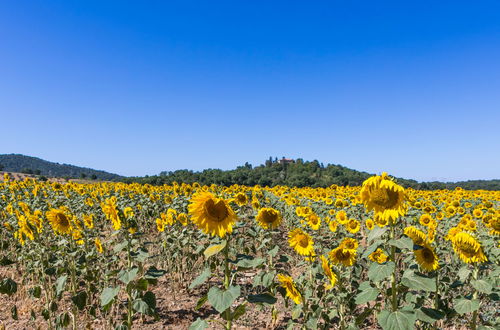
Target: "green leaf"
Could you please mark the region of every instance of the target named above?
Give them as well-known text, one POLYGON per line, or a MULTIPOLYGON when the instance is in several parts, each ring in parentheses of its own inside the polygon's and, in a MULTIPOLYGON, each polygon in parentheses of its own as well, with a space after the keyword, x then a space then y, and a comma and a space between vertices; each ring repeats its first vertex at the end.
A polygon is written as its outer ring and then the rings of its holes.
POLYGON ((375 288, 369 287, 371 288, 367 288, 360 292, 356 295, 355 302, 357 305, 364 304, 370 301, 376 300, 379 294, 379 290, 375 288))
POLYGON ((195 307, 195 310, 198 310, 207 302, 208 298, 207 294, 206 294, 200 298, 197 303, 195 307))
POLYGON ((128 270, 122 271, 118 275, 118 279, 126 285, 127 285, 134 280, 137 276, 138 272, 138 268, 136 267, 133 268, 128 270))
POLYGON ((86 305, 87 299, 87 295, 86 291, 81 291, 79 292, 71 298, 73 302, 78 308, 80 311, 84 309, 86 305))
POLYGON ((457 313, 461 314, 465 314, 473 312, 479 309, 480 305, 480 301, 475 299, 471 300, 463 298, 459 298, 461 299, 454 299, 453 302, 454 307, 457 313))
POLYGON ((382 242, 382 240, 376 240, 369 246, 366 249, 362 255, 362 258, 367 258, 371 253, 375 252, 382 242))
POLYGON ((394 246, 402 250, 406 249, 411 250, 413 250, 413 240, 408 237, 402 237, 402 238, 395 240, 391 240, 387 243, 390 243, 388 244, 394 246))
POLYGON ((405 271, 401 280, 401 283, 411 289, 416 290, 420 290, 429 291, 433 292, 436 291, 436 284, 434 279, 425 277, 415 274, 413 270, 409 269, 405 271))
POLYGON ((208 322, 198 317, 196 321, 192 323, 189 327, 189 330, 203 330, 209 327, 209 326, 208 322))
POLYGON ((432 323, 445 317, 445 313, 441 312, 441 311, 431 308, 421 307, 420 309, 416 310, 416 315, 419 320, 432 324, 432 323))
POLYGON ((369 279, 375 282, 377 282, 385 279, 391 276, 395 268, 395 266, 394 262, 390 261, 384 264, 373 263, 370 267, 368 271, 368 275, 369 279))
POLYGON ((276 273, 275 271, 271 271, 271 272, 264 274, 262 277, 261 285, 265 287, 269 287, 273 282, 276 275, 276 273))
POLYGON ((148 285, 149 283, 147 279, 143 278, 142 278, 138 280, 135 287, 137 287, 135 288, 142 291, 146 291, 148 289, 148 285))
POLYGON ((276 303, 277 300, 278 299, 269 293, 262 293, 264 294, 250 295, 247 298, 247 300, 251 303, 261 303, 272 304, 276 303))
POLYGON ((236 263, 236 266, 243 268, 254 268, 259 266, 263 264, 265 260, 261 258, 243 258, 236 263))
POLYGON ((380 228, 382 227, 375 226, 369 233, 367 238, 369 243, 376 239, 380 238, 383 234, 387 232, 388 228, 386 227, 380 228))
POLYGON ((202 284, 211 276, 211 271, 209 267, 205 268, 203 272, 193 281, 189 287, 189 289, 192 289, 202 284))
POLYGON ((144 276, 145 279, 157 279, 165 275, 166 273, 166 271, 164 270, 160 270, 153 266, 151 266, 147 271, 144 276))
POLYGON ((126 241, 124 241, 124 242, 116 244, 113 249, 115 253, 117 253, 123 250, 127 247, 128 242, 126 241))
POLYGON ((223 291, 216 287, 209 288, 208 296, 208 300, 213 307, 220 313, 224 312, 228 308, 232 305, 232 304, 240 295, 240 286, 232 286, 227 290, 223 291))
POLYGON ((11 279, 10 278, 6 278, 1 281, 0 282, 0 293, 9 295, 10 296, 15 293, 17 292, 17 283, 11 279))
POLYGON ((156 297, 154 293, 150 291, 147 291, 144 295, 142 299, 142 300, 146 302, 150 309, 153 310, 156 308, 156 297))
POLYGON ((271 256, 274 257, 275 257, 279 250, 279 246, 277 245, 267 253, 271 256))
POLYGON ((472 271, 468 269, 468 266, 464 266, 460 268, 457 274, 461 282, 465 282, 467 279, 471 272, 472 271))
POLYGON ((135 299, 132 304, 132 307, 134 311, 144 314, 148 314, 149 310, 149 307, 147 303, 141 299, 135 299))
POLYGON ((241 304, 237 307, 236 308, 232 314, 231 317, 232 320, 236 320, 241 317, 241 316, 245 314, 246 310, 246 303, 242 303, 244 304, 241 304))
POLYGON ((414 314, 410 312, 406 311, 399 311, 391 312, 384 310, 379 313, 378 318, 378 322, 381 327, 385 330, 414 330, 414 324, 416 319, 414 314))
POLYGON ((483 293, 490 294, 492 291, 492 285, 488 282, 484 280, 473 280, 475 281, 471 281, 472 286, 478 291, 483 293))
POLYGON ((58 278, 55 283, 56 291, 56 295, 59 296, 64 290, 66 282, 68 276, 67 275, 63 275, 58 278))
POLYGON ((207 259, 212 256, 218 253, 224 249, 226 245, 226 241, 224 241, 220 244, 212 245, 207 248, 204 252, 204 255, 207 259))
POLYGON ((103 290, 100 296, 101 306, 103 307, 111 303, 118 293, 120 289, 119 287, 114 288, 110 288, 108 287, 103 290))

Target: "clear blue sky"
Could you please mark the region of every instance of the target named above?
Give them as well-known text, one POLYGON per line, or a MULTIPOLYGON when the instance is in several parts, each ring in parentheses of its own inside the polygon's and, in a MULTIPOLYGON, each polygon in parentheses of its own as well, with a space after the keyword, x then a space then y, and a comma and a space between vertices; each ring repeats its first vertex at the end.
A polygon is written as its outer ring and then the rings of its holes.
POLYGON ((247 162, 260 165, 270 156, 314 159, 375 173, 386 171, 393 175, 420 180, 500 179, 500 1, 250 1, 0 1, 0 153, 21 153, 59 162, 101 169, 125 175, 156 174, 163 170, 216 168, 229 169, 247 162))

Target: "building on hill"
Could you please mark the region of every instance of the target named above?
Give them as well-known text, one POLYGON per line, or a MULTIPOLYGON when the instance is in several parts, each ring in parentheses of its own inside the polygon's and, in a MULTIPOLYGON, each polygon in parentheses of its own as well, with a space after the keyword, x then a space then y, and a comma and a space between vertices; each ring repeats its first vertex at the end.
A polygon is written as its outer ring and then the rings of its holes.
POLYGON ((283 165, 284 164, 296 163, 295 162, 295 160, 293 159, 291 159, 283 157, 283 158, 279 160, 279 163, 283 165))

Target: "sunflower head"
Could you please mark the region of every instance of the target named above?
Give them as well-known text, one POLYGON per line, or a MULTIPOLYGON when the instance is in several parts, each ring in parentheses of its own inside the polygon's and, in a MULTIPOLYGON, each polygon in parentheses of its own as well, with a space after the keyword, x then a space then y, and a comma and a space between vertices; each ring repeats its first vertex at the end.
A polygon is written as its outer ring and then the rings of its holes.
POLYGON ((422 247, 413 251, 417 262, 421 268, 425 271, 433 271, 439 268, 439 263, 437 255, 432 247, 428 244, 424 244, 422 247))
POLYGON ((356 250, 342 248, 341 246, 338 247, 330 251, 329 255, 329 259, 335 264, 341 264, 346 267, 353 266, 355 262, 356 258, 356 250))
POLYGON ((280 225, 282 221, 282 217, 280 212, 277 210, 273 208, 263 208, 259 210, 259 211, 256 218, 257 222, 262 228, 267 229, 276 229, 280 225))
POLYGON ((284 287, 286 291, 286 296, 293 300, 296 304, 300 304, 302 302, 302 298, 301 294, 297 289, 294 283, 292 278, 289 276, 281 274, 278 274, 278 279, 282 287, 284 287))
POLYGON ((384 172, 382 175, 369 178, 363 183, 360 193, 360 198, 368 211, 374 210, 374 212, 383 218, 393 222, 400 216, 404 215, 406 212, 406 207, 405 203, 406 199, 404 188, 397 184, 384 172))
POLYGON ((47 218, 55 232, 61 234, 71 234, 72 230, 71 221, 71 216, 65 208, 62 207, 57 209, 53 208, 46 213, 47 218))
POLYGON ((315 255, 314 250, 314 243, 310 235, 305 232, 302 229, 298 228, 292 231, 288 234, 289 238, 289 243, 292 248, 299 254, 307 257, 315 255))
POLYGON ((236 194, 234 198, 234 201, 240 206, 246 205, 248 202, 248 198, 246 194, 239 192, 241 193, 236 194))
POLYGON ((459 257, 463 262, 468 263, 483 262, 488 261, 483 251, 481 244, 471 235, 465 232, 459 232, 451 239, 454 251, 459 257))
POLYGON ((385 263, 388 259, 388 257, 384 252, 382 249, 378 248, 378 249, 369 255, 369 259, 374 262, 381 264, 385 263))
POLYGON ((325 258, 322 254, 320 258, 321 259, 322 267, 323 271, 327 278, 328 278, 329 282, 325 287, 328 291, 329 290, 335 286, 337 280, 337 276, 332 270, 327 258, 325 258))
POLYGON ((191 202, 188 207, 190 215, 194 224, 205 233, 214 236, 225 237, 226 234, 232 232, 232 228, 237 218, 236 214, 229 205, 229 204, 226 200, 218 198, 211 193, 207 192, 202 192, 192 195, 191 202))

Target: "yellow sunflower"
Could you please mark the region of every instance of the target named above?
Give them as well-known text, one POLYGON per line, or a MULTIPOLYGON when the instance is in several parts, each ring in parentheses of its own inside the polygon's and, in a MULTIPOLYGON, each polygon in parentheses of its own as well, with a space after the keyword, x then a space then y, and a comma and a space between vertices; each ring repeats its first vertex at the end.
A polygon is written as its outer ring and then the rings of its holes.
POLYGON ((102 254, 104 250, 101 242, 99 238, 96 238, 95 241, 95 245, 98 252, 102 254))
POLYGON ((356 258, 356 250, 349 249, 345 249, 340 246, 330 251, 329 256, 330 260, 335 264, 339 264, 339 263, 347 267, 354 265, 356 258))
POLYGON ((276 229, 280 225, 282 221, 282 217, 280 211, 277 210, 273 208, 267 208, 267 207, 259 210, 259 211, 256 218, 257 223, 263 228, 266 229, 276 229))
POLYGON ((337 280, 337 276, 332 270, 327 259, 322 254, 320 258, 321 259, 323 272, 324 272, 329 281, 329 284, 325 286, 326 290, 329 290, 335 286, 337 280))
POLYGON ((453 237, 452 240, 453 249, 463 262, 467 263, 482 262, 487 261, 480 243, 471 235, 464 232, 460 232, 453 237))
POLYGON ((235 195, 234 200, 235 201, 237 205, 242 206, 247 204, 248 202, 248 198, 246 194, 242 193, 239 193, 235 195))
POLYGON ((413 226, 409 226, 404 229, 404 235, 405 235, 412 239, 414 244, 416 245, 423 246, 427 240, 427 235, 423 232, 417 228, 413 226))
POLYGON ((215 197, 212 193, 206 192, 200 192, 194 194, 188 207, 189 213, 194 224, 205 233, 213 236, 216 235, 222 238, 228 233, 232 233, 232 228, 238 218, 226 200, 215 197))
POLYGON ((439 268, 438 257, 434 251, 434 250, 429 244, 425 244, 422 247, 413 251, 417 262, 423 270, 428 271, 433 271, 439 268))
POLYGON ((286 290, 286 296, 293 300, 296 304, 300 304, 302 301, 302 297, 300 292, 296 288, 292 278, 291 277, 286 275, 278 274, 278 280, 280 281, 282 288, 283 286, 286 290))
POLYGON ((357 249, 359 245, 358 241, 352 238, 347 237, 343 239, 339 246, 340 247, 346 249, 355 250, 357 249))
POLYGON ((114 195, 113 197, 106 199, 101 205, 102 210, 108 220, 111 220, 113 225, 114 230, 119 230, 121 227, 121 222, 117 208, 116 204, 117 200, 117 199, 114 195))
POLYGON ((382 175, 369 178, 363 183, 360 193, 360 197, 365 206, 368 211, 374 210, 377 215, 383 219, 394 222, 399 216, 403 216, 406 212, 406 207, 405 203, 406 197, 404 188, 397 184, 384 172, 382 175))
POLYGON ((346 225, 345 225, 348 232, 353 233, 353 234, 358 232, 360 229, 360 222, 355 219, 350 219, 346 225))
POLYGON ((309 257, 315 255, 314 248, 314 243, 310 235, 305 232, 302 229, 298 228, 293 230, 288 234, 289 238, 289 243, 292 248, 300 255, 309 257))
POLYGON ((329 223, 329 228, 331 232, 336 232, 338 226, 338 222, 332 219, 329 223))
POLYGON ((321 223, 321 219, 314 213, 311 213, 307 218, 308 225, 314 230, 318 230, 320 227, 321 223))
POLYGON ((374 222, 373 220, 369 218, 369 220, 368 218, 365 222, 365 224, 368 230, 373 230, 374 226, 374 222))
POLYGON ((374 262, 376 262, 380 264, 384 263, 388 260, 388 256, 386 255, 382 249, 378 248, 378 249, 369 255, 369 259, 374 262))
POLYGON ((71 234, 72 230, 71 221, 71 216, 66 208, 63 207, 56 209, 53 208, 46 213, 47 218, 53 229, 56 233, 63 234, 71 234))
POLYGON ((343 225, 347 223, 348 222, 348 218, 346 213, 343 209, 336 214, 336 218, 337 222, 343 225))
POLYGON ((427 227, 432 225, 433 221, 433 219, 431 215, 427 214, 422 214, 419 219, 420 224, 427 227))

